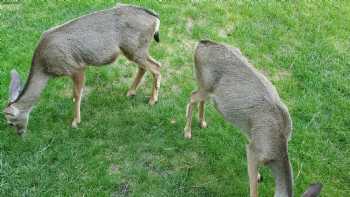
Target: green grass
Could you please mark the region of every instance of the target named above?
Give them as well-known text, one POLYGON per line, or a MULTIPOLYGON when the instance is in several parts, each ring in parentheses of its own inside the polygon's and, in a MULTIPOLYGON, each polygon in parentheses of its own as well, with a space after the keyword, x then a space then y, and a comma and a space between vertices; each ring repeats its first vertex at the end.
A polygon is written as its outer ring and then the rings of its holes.
MULTIPOLYGON (((265 73, 277 88, 282 98, 289 108, 294 124, 294 133, 289 145, 289 152, 293 166, 296 197, 300 195, 310 183, 318 181, 324 184, 323 196, 347 196, 350 192, 350 40, 350 1, 220 1, 145 0, 141 1, 122 1, 152 8, 161 14, 161 44, 152 44, 151 54, 163 64, 162 70, 163 78, 159 102, 154 108, 147 105, 152 79, 148 74, 135 98, 127 99, 126 92, 138 67, 121 57, 114 65, 98 68, 90 68, 87 72, 87 93, 82 102, 82 123, 78 129, 70 128, 73 109, 71 94, 72 85, 68 78, 59 78, 50 82, 37 106, 31 114, 28 133, 21 139, 7 126, 4 118, 0 117, 0 196, 249 196, 245 148, 246 140, 240 132, 222 119, 209 103, 207 109, 207 120, 210 128, 200 130, 194 120, 193 140, 184 140, 182 131, 185 121, 185 108, 190 92, 196 88, 192 72, 194 47, 197 40, 207 38, 239 47, 257 68, 265 73)), ((114 6, 115 2, 111 0, 77 0, 57 1, 19 0, 17 4, 0 4, 0 105, 5 106, 7 102, 10 69, 15 68, 26 78, 34 49, 42 32, 53 26, 87 13, 114 6)), ((265 179, 260 188, 261 196, 273 196, 273 180, 267 168, 261 168, 265 179)))

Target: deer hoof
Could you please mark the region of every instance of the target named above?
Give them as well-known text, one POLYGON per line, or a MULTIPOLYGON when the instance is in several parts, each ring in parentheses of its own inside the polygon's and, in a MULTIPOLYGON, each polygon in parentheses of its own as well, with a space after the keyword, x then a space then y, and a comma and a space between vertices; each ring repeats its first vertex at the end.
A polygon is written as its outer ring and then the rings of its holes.
POLYGON ((78 128, 78 124, 81 122, 74 120, 73 120, 72 124, 72 128, 78 128))
POLYGON ((186 128, 184 130, 184 137, 187 139, 191 139, 192 138, 192 134, 190 129, 186 128))
POLYGON ((259 172, 257 177, 258 183, 259 183, 263 182, 263 178, 259 172))
POLYGON ((207 124, 206 121, 202 121, 201 123, 200 121, 200 128, 207 128, 207 124))
POLYGON ((127 94, 127 97, 131 97, 136 95, 136 91, 134 90, 129 90, 127 94))
POLYGON ((149 101, 149 105, 153 106, 154 105, 157 103, 157 99, 150 99, 149 101))

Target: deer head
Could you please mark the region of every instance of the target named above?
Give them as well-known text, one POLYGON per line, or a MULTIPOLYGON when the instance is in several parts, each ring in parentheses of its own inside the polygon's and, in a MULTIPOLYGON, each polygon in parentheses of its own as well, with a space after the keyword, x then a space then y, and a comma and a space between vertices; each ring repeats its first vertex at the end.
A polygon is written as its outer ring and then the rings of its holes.
POLYGON ((29 111, 25 110, 22 109, 16 106, 16 100, 20 94, 22 88, 21 86, 21 82, 20 77, 16 70, 12 70, 11 73, 11 80, 9 90, 9 103, 3 112, 4 112, 5 117, 7 120, 8 124, 16 129, 17 134, 21 135, 22 134, 26 131, 28 120, 29 111))

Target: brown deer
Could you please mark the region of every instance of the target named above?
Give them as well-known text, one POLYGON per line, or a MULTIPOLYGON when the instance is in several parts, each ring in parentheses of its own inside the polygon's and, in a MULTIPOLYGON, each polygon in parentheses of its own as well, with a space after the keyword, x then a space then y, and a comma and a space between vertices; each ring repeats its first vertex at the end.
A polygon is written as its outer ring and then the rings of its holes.
POLYGON ((148 103, 152 105, 157 103, 161 77, 160 70, 161 64, 156 61, 149 55, 148 48, 153 38, 159 43, 159 26, 160 24, 159 15, 149 10, 139 7, 121 4, 113 8, 100 11, 74 19, 62 25, 53 28, 43 33, 33 56, 32 63, 29 76, 23 90, 20 85, 20 78, 16 71, 12 71, 11 77, 10 94, 10 102, 7 106, 4 111, 8 123, 16 128, 19 135, 26 131, 29 114, 35 104, 39 98, 41 93, 46 86, 49 79, 55 76, 70 76, 74 83, 75 116, 72 123, 72 127, 76 127, 81 121, 80 114, 80 106, 84 82, 84 70, 88 65, 99 66, 113 63, 121 53, 139 66, 138 72, 127 94, 128 96, 132 96, 136 94, 136 90, 146 70, 150 71, 154 78, 152 94, 148 103))
MULTIPOLYGON (((205 100, 209 97, 211 97, 217 110, 222 114, 225 119, 238 127, 247 136, 249 143, 246 148, 248 164, 248 172, 250 184, 250 197, 258 197, 258 166, 262 164, 266 165, 270 168, 275 179, 275 197, 289 197, 293 196, 293 185, 291 165, 288 156, 288 143, 292 130, 292 122, 287 108, 280 98, 275 88, 267 78, 256 70, 241 53, 239 49, 206 40, 202 40, 197 46, 194 57, 195 61, 195 70, 198 86, 198 90, 193 92, 187 108, 187 122, 184 131, 185 138, 191 138, 192 111, 195 104, 199 102, 199 115, 200 127, 205 128, 207 124, 204 117, 205 100)), ((313 184, 303 196, 318 196, 321 189, 321 184, 313 184)))

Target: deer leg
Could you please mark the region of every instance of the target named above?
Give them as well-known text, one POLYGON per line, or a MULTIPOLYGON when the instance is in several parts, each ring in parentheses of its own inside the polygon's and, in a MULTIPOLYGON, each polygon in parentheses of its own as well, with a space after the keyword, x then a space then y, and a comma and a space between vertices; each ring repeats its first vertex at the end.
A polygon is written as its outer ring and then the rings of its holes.
POLYGON ((153 83, 151 98, 150 97, 149 103, 150 105, 154 105, 158 100, 159 91, 160 87, 161 75, 157 73, 152 73, 153 75, 154 80, 153 83))
POLYGON ((205 100, 201 101, 200 100, 199 107, 199 115, 200 127, 203 128, 207 128, 207 124, 205 120, 205 100))
MULTIPOLYGON (((160 86, 160 82, 161 78, 160 69, 161 65, 150 57, 149 56, 147 57, 146 55, 146 58, 139 58, 133 59, 140 67, 144 68, 152 73, 154 79, 153 84, 151 98, 150 96, 149 103, 150 105, 154 105, 158 100, 158 94, 160 86)), ((142 55, 138 55, 138 57, 145 57, 142 55)))
POLYGON ((258 163, 255 152, 251 149, 251 144, 247 146, 246 150, 247 154, 248 172, 250 187, 250 197, 258 197, 258 163))
POLYGON ((136 95, 136 91, 144 75, 146 70, 144 68, 140 67, 139 67, 138 71, 134 80, 134 81, 129 89, 128 93, 127 94, 128 97, 136 95))
POLYGON ((75 105, 75 115, 72 123, 72 127, 76 128, 80 122, 81 121, 80 114, 80 108, 82 95, 85 78, 84 71, 80 71, 72 76, 72 79, 74 83, 74 89, 73 89, 75 105))
POLYGON ((152 73, 154 80, 153 79, 153 84, 151 96, 149 100, 149 104, 152 105, 153 105, 158 101, 158 97, 160 86, 161 77, 160 70, 161 64, 156 61, 152 58, 148 56, 145 60, 139 61, 138 63, 152 73))
POLYGON ((192 117, 193 109, 194 105, 200 101, 204 101, 206 98, 206 94, 199 91, 196 91, 192 93, 190 101, 187 106, 186 115, 186 125, 184 129, 184 137, 188 139, 191 139, 192 135, 191 131, 192 125, 192 117))
POLYGON ((259 183, 263 182, 263 178, 261 174, 258 172, 257 178, 258 182, 259 183))
POLYGON ((280 158, 269 163, 268 166, 271 170, 275 180, 275 197, 292 197, 293 195, 293 186, 292 171, 290 162, 288 158, 287 152, 286 150, 283 156, 282 154, 282 158, 280 158))
POLYGON ((186 113, 186 125, 184 129, 184 137, 188 139, 191 139, 192 135, 191 131, 192 123, 192 117, 193 105, 195 105, 191 102, 189 102, 187 106, 186 113))

